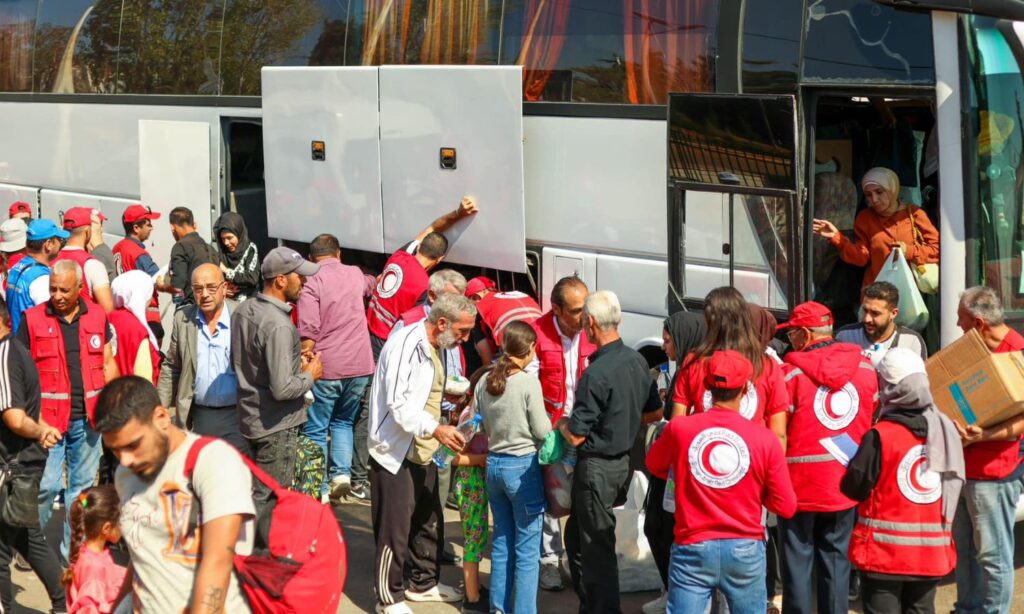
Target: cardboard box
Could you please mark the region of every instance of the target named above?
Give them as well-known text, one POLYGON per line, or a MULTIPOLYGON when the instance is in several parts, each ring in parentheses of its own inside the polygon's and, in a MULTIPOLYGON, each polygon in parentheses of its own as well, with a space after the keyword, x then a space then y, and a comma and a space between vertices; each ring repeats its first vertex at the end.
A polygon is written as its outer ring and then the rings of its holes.
POLYGON ((935 403, 942 412, 961 425, 974 424, 984 427, 992 426, 1024 412, 1024 356, 1019 352, 992 354, 984 343, 979 333, 972 331, 933 356, 926 362, 926 366, 935 403))

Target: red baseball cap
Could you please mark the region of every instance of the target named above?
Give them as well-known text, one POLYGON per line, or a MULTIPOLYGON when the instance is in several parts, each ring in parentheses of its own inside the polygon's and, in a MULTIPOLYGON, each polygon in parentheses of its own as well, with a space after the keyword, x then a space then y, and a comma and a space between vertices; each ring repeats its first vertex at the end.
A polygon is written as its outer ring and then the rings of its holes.
POLYGON ((833 316, 828 307, 817 302, 809 301, 798 305, 793 309, 788 322, 778 325, 776 330, 799 328, 816 328, 833 325, 834 321, 833 316))
POLYGON ((467 297, 472 297, 486 290, 497 288, 495 281, 483 276, 473 277, 467 284, 465 295, 467 297))
POLYGON ((126 224, 133 224, 145 220, 152 220, 159 219, 162 215, 158 212, 153 212, 150 207, 139 204, 132 204, 125 209, 122 216, 122 222, 126 224))
POLYGON ((63 213, 62 221, 62 227, 67 230, 74 229, 81 227, 90 225, 92 212, 96 211, 101 221, 106 221, 107 218, 97 210, 85 207, 74 207, 63 213))
POLYGON ((707 388, 724 389, 739 389, 749 383, 753 375, 753 367, 750 361, 736 350, 722 350, 714 353, 708 361, 707 370, 704 382, 707 388))
POLYGON ((31 204, 22 201, 18 201, 11 204, 9 208, 9 217, 12 217, 17 214, 22 213, 32 214, 31 204))

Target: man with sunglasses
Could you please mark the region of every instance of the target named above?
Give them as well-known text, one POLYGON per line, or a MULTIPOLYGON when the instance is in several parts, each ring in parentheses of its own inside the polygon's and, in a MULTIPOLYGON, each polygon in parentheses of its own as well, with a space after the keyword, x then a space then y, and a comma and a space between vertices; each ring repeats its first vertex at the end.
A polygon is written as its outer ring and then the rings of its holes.
POLYGON ((5 296, 10 318, 10 327, 13 332, 17 332, 23 314, 27 309, 47 302, 50 298, 49 289, 50 265, 57 256, 71 234, 61 229, 50 219, 36 219, 29 224, 26 235, 26 255, 9 271, 5 296))
MULTIPOLYGON (((159 268, 147 250, 145 243, 149 238, 153 229, 153 220, 159 219, 161 214, 141 204, 133 204, 126 208, 122 215, 122 222, 126 237, 116 244, 113 249, 115 264, 115 271, 117 275, 129 270, 141 270, 158 281, 159 268)), ((155 288, 153 297, 146 307, 146 321, 161 345, 163 336, 157 293, 155 288)))

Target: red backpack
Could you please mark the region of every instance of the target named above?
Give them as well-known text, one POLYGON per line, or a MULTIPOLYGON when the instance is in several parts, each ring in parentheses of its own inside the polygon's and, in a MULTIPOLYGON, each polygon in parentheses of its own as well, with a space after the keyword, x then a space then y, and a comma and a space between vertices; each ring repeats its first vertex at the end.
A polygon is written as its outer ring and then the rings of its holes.
MULTIPOLYGON (((234 567, 253 614, 282 614, 286 613, 333 614, 337 611, 344 585, 347 569, 347 554, 341 530, 331 507, 307 495, 284 488, 246 456, 239 454, 253 476, 273 492, 273 500, 256 517, 254 547, 251 556, 234 555, 234 567)), ((204 447, 217 439, 210 437, 202 437, 189 448, 183 472, 190 483, 199 454, 204 447)), ((195 526, 201 525, 199 505, 193 505, 193 519, 195 526)))

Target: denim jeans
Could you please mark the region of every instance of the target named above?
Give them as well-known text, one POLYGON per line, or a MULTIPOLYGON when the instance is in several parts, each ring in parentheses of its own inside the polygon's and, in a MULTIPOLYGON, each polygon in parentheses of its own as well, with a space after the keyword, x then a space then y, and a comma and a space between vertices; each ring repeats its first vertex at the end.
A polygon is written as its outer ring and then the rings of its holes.
POLYGON ((957 588, 957 600, 954 611, 959 614, 976 613, 1004 613, 1010 611, 1013 594, 1014 572, 1014 525, 1016 506, 1022 490, 1021 480, 1001 481, 967 480, 962 490, 954 522, 953 533, 958 562, 955 572, 957 588))
MULTIPOLYGON (((281 485, 287 488, 291 487, 295 477, 295 470, 298 452, 298 439, 302 426, 297 426, 276 432, 261 438, 248 440, 254 462, 281 485)), ((272 498, 272 491, 257 480, 253 478, 253 501, 258 515, 265 508, 272 498)))
MULTIPOLYGON (((56 496, 62 489, 63 470, 66 462, 68 478, 65 501, 66 507, 70 505, 84 489, 94 485, 101 456, 101 443, 100 434, 92 429, 85 419, 70 420, 67 430, 61 439, 49 452, 43 475, 40 483, 39 500, 40 527, 44 532, 52 513, 52 505, 56 496)), ((70 533, 70 524, 65 519, 63 535, 60 545, 60 552, 64 560, 68 560, 70 533)))
POLYGON ((353 454, 353 427, 362 410, 362 397, 370 382, 370 376, 362 376, 336 380, 320 380, 315 383, 313 389, 314 401, 307 411, 307 421, 303 428, 306 435, 321 447, 328 462, 328 471, 321 492, 327 492, 329 480, 341 475, 351 476, 351 469, 353 454), (330 448, 328 451, 328 433, 330 437, 330 448))
POLYGON ((783 582, 783 601, 787 614, 846 614, 849 610, 849 581, 851 570, 848 548, 856 518, 856 508, 834 512, 798 512, 790 519, 779 519, 778 525, 781 549, 782 577, 806 579, 798 582, 783 582))
POLYGON ((537 595, 540 563, 538 555, 544 518, 545 500, 541 470, 536 453, 520 457, 502 454, 490 454, 487 461, 486 479, 494 526, 490 595, 492 611, 528 614, 537 612, 537 595))
POLYGON ((745 539, 724 539, 707 541, 685 545, 673 544, 671 552, 667 614, 704 614, 714 589, 718 589, 725 597, 731 614, 764 614, 767 597, 765 581, 766 567, 766 552, 764 541, 745 539))

